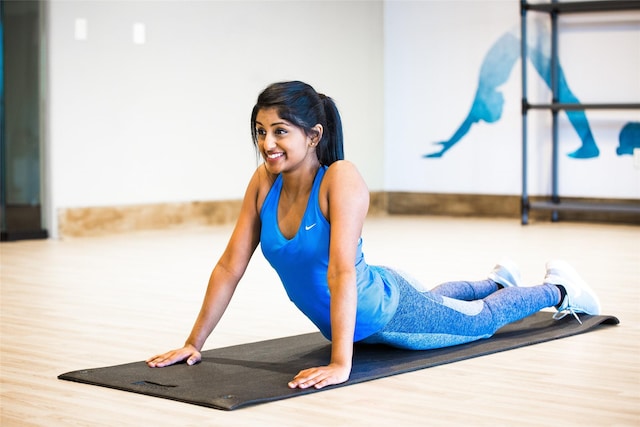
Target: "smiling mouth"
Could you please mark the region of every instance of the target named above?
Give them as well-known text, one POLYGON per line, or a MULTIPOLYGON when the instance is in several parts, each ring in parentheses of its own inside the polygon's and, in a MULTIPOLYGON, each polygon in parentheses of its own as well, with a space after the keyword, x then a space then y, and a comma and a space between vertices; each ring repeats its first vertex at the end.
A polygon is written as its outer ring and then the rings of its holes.
POLYGON ((276 159, 281 157, 285 154, 281 152, 278 153, 267 153, 266 155, 268 159, 276 159))

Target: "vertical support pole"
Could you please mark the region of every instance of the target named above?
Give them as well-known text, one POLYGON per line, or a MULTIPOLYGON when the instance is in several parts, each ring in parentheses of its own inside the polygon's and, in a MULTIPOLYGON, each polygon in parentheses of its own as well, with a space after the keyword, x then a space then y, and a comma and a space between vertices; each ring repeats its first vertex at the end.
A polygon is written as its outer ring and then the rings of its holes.
POLYGON ((527 115, 528 111, 527 88, 527 27, 526 29, 527 21, 526 17, 527 9, 526 0, 520 0, 521 30, 521 72, 522 94, 522 184, 521 209, 521 224, 524 225, 528 224, 529 210, 529 206, 527 180, 528 173, 527 164, 528 148, 527 133, 527 115))
MULTIPOLYGON (((558 40, 558 11, 552 10, 550 15, 551 19, 551 59, 550 59, 552 95, 552 104, 556 104, 560 102, 559 97, 559 90, 558 73, 559 63, 558 40)), ((558 194, 558 153, 559 149, 558 122, 559 109, 554 106, 552 109, 552 172, 551 182, 552 188, 552 202, 557 205, 560 202, 558 194)), ((554 222, 558 220, 558 210, 552 210, 550 219, 554 222)), ((552 0, 552 3, 557 3, 557 0, 552 0)))

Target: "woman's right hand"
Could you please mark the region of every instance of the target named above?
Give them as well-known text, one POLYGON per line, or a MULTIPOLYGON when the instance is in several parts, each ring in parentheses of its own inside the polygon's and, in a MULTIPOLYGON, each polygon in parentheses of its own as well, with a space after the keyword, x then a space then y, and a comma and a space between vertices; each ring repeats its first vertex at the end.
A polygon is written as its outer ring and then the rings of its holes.
POLYGON ((189 365, 193 365, 201 361, 201 353, 192 345, 187 344, 183 348, 177 349, 158 355, 152 357, 146 360, 147 365, 152 368, 157 367, 164 367, 185 361, 189 365))

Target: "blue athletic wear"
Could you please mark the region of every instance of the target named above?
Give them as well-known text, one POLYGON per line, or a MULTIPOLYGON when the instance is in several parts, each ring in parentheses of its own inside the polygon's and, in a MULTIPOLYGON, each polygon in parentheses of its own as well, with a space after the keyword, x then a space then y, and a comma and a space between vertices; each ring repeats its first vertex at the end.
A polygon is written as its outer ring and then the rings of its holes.
POLYGON ((508 287, 501 290, 493 280, 448 282, 426 292, 417 291, 416 285, 398 273, 390 270, 396 278, 396 284, 400 292, 400 302, 396 313, 390 322, 380 331, 361 342, 373 344, 385 344, 405 349, 424 350, 451 346, 490 337, 501 327, 535 313, 544 308, 553 306, 559 302, 559 289, 554 285, 545 284, 531 287, 508 287))
MULTIPOLYGON (((331 339, 330 304, 330 296, 327 279, 327 272, 329 261, 330 224, 321 212, 318 200, 319 188, 327 166, 320 168, 315 178, 306 209, 299 230, 291 240, 283 236, 278 225, 277 218, 278 205, 282 186, 282 176, 277 177, 265 200, 260 213, 262 223, 261 232, 261 248, 264 255, 278 274, 290 299, 319 329, 327 339, 331 339)), ((358 341, 378 331, 387 324, 396 311, 399 294, 391 282, 385 279, 387 272, 383 270, 372 268, 365 262, 362 250, 362 238, 358 243, 356 258, 357 293, 358 297, 354 340, 358 341)))
MULTIPOLYGON (((501 327, 559 302, 559 289, 553 285, 543 285, 532 287, 511 287, 500 290, 497 283, 489 279, 475 282, 448 282, 426 292, 418 291, 419 285, 391 268, 369 265, 364 261, 361 238, 358 243, 356 262, 357 310, 354 340, 366 343, 380 343, 408 349, 431 349, 460 344, 490 337, 501 327)), ((327 278, 329 255, 330 225, 320 210, 318 198, 319 188, 327 167, 320 168, 315 178, 307 206, 299 230, 291 240, 283 236, 278 225, 277 214, 282 184, 282 176, 277 177, 265 200, 261 210, 261 246, 263 253, 278 274, 290 299, 319 329, 326 338, 331 339, 330 300, 327 278)))

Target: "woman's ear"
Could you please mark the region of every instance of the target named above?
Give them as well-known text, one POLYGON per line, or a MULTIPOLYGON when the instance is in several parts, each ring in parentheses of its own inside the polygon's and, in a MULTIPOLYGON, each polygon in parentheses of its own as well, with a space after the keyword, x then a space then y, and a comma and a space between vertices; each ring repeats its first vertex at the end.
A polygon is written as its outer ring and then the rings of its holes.
POLYGON ((312 145, 315 146, 319 143, 322 138, 323 132, 323 126, 320 124, 316 124, 315 126, 311 128, 310 136, 311 142, 312 145))

